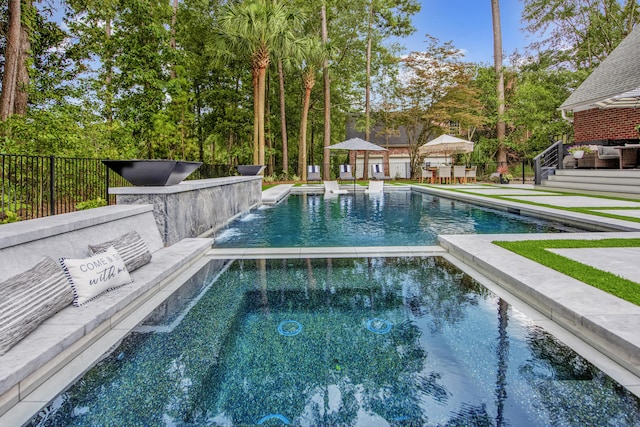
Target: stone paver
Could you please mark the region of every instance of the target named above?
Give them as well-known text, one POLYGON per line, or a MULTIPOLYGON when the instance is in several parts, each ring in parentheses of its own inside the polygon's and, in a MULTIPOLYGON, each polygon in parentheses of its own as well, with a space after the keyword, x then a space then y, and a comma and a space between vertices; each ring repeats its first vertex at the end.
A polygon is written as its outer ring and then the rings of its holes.
POLYGON ((636 207, 640 209, 640 202, 599 198, 595 197, 581 196, 513 196, 508 199, 544 204, 567 208, 568 207, 636 207))
POLYGON ((527 189, 513 188, 515 189, 502 187, 503 188, 472 188, 468 190, 474 194, 485 195, 503 195, 507 196, 516 195, 529 195, 541 197, 546 196, 558 196, 561 194, 557 193, 544 192, 533 190, 527 189))
POLYGON ((604 249, 600 248, 556 248, 548 250, 576 261, 620 276, 640 284, 640 270, 637 265, 638 260, 640 260, 640 248, 608 248, 604 249))
POLYGON ((634 218, 640 218, 640 210, 630 209, 619 209, 617 210, 598 210, 598 212, 602 212, 605 213, 634 218))

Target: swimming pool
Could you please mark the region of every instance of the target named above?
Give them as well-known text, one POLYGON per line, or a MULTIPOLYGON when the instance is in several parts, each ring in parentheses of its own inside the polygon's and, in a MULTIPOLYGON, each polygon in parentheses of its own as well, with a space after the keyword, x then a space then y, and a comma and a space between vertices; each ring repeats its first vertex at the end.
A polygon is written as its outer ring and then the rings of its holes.
POLYGON ((178 426, 275 425, 338 425, 361 426, 394 425, 452 425, 573 426, 600 425, 632 426, 640 424, 640 403, 637 398, 558 341, 517 310, 440 257, 403 257, 393 258, 248 260, 230 262, 219 275, 198 274, 187 288, 193 288, 196 297, 169 302, 114 351, 34 419, 32 425, 165 425, 178 426))
POLYGON ((238 218, 216 233, 214 246, 219 247, 294 247, 349 246, 399 246, 436 245, 438 234, 538 233, 584 231, 555 222, 542 220, 431 195, 409 191, 386 192, 382 195, 352 194, 326 198, 322 195, 307 194, 290 196, 275 206, 261 206, 238 218))

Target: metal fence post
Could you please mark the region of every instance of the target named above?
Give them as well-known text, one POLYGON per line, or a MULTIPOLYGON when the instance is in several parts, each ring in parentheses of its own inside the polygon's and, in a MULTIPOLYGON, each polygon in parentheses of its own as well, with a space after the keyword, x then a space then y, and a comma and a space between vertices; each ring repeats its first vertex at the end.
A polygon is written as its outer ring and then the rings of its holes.
POLYGON ((105 193, 105 199, 108 206, 110 204, 109 193, 109 169, 105 164, 104 166, 106 169, 106 174, 105 193))
POLYGON ((50 209, 50 215, 55 215, 55 157, 50 155, 50 193, 49 197, 50 209))

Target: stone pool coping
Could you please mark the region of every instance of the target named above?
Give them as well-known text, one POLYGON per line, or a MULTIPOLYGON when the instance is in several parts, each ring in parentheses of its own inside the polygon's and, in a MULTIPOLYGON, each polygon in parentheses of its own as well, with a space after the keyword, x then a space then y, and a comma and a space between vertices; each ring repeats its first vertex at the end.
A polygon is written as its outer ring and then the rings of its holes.
MULTIPOLYGON (((526 303, 551 321, 559 325, 628 371, 627 375, 620 375, 615 379, 638 396, 640 395, 640 307, 493 244, 495 240, 509 241, 567 239, 567 234, 542 234, 449 235, 439 236, 440 244, 452 255, 481 273, 503 289, 526 303)), ((572 233, 571 238, 585 240, 612 238, 640 238, 640 233, 572 233)), ((608 253, 604 250, 601 255, 605 259, 608 253)), ((608 369, 602 370, 609 374, 608 369)))

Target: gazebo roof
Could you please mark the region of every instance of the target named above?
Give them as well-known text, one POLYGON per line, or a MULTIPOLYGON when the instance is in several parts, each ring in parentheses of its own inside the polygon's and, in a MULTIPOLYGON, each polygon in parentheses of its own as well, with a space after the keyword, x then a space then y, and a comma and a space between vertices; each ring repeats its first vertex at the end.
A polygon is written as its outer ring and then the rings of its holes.
POLYGON ((566 111, 578 111, 596 108, 614 108, 618 107, 629 108, 640 107, 640 25, 638 25, 609 55, 565 101, 558 109, 566 111))

